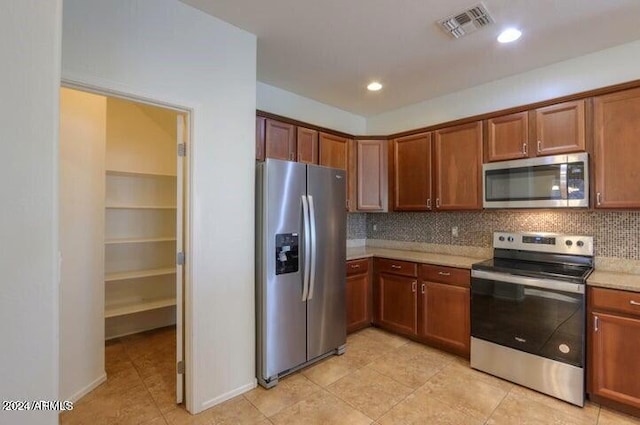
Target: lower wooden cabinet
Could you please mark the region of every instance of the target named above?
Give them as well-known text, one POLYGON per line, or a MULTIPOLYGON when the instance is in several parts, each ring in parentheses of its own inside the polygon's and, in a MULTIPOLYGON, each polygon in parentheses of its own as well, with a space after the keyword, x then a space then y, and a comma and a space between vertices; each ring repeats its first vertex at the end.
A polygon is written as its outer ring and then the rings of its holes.
POLYGON ((363 328, 370 326, 372 321, 371 312, 371 275, 369 263, 369 259, 347 261, 346 296, 346 312, 347 332, 350 333, 363 328))
POLYGON ((383 259, 374 259, 374 314, 373 321, 375 325, 468 358, 470 341, 470 274, 469 270, 441 266, 421 265, 419 269, 417 264, 408 262, 383 259))
POLYGON ((470 347, 470 270, 428 265, 420 265, 420 300, 418 336, 435 346, 468 358, 470 347))
POLYGON ((611 402, 613 407, 620 408, 629 407, 628 413, 640 414, 640 293, 597 288, 591 288, 589 295, 589 337, 588 366, 589 395, 596 401, 603 404, 611 402))

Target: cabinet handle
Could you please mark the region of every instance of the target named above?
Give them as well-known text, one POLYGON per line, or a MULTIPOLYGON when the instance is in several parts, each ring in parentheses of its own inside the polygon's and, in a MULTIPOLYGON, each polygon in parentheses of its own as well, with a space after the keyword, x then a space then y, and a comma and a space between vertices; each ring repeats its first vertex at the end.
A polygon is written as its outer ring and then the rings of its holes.
POLYGON ((414 281, 412 283, 412 292, 416 292, 417 288, 417 283, 418 282, 414 281))
POLYGON ((436 208, 438 208, 439 210, 440 206, 440 199, 438 198, 436 198, 436 208))
POLYGON ((639 306, 640 306, 640 302, 633 300, 631 300, 629 301, 630 305, 639 306))
POLYGON ((431 199, 429 199, 431 198, 427 199, 427 203, 426 204, 428 209, 431 209, 431 199))
POLYGON ((360 265, 358 264, 354 264, 350 266, 352 269, 356 269, 360 267, 360 265))
POLYGON ((294 158, 294 154, 292 151, 289 155, 290 160, 292 160, 293 162, 294 158))
POLYGON ((527 143, 525 142, 522 147, 522 152, 524 156, 527 156, 528 152, 527 151, 527 143))
POLYGON ((597 205, 601 205, 601 194, 599 191, 596 195, 596 201, 597 205))
POLYGON ((599 328, 599 318, 598 316, 594 316, 594 332, 598 332, 599 328))
POLYGON ((452 274, 449 272, 445 272, 439 271, 438 274, 442 276, 449 276, 452 274))
POLYGON ((399 265, 392 264, 391 267, 391 268, 396 269, 400 269, 403 267, 399 265))
POLYGON ((540 153, 541 153, 542 149, 541 148, 541 142, 539 139, 537 142, 537 152, 540 153))
POLYGON ((425 285, 423 282, 421 285, 421 294, 425 294, 425 285))

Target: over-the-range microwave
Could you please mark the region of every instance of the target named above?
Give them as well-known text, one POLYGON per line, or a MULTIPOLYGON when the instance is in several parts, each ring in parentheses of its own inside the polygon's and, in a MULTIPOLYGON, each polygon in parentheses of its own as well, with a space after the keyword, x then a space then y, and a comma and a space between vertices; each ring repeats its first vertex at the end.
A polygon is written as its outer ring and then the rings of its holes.
POLYGON ((588 207, 589 193, 588 153, 577 153, 506 161, 483 164, 483 208, 565 208, 588 207))

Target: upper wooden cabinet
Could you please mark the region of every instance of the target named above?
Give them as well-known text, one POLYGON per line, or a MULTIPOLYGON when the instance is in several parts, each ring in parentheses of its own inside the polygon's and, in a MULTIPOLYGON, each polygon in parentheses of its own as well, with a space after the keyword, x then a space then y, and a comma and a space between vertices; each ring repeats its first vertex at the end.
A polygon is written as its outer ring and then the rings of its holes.
POLYGON ((331 134, 319 132, 319 165, 341 169, 345 170, 347 175, 346 202, 346 207, 348 211, 355 211, 356 209, 353 199, 355 198, 355 186, 354 182, 355 174, 355 163, 352 144, 353 140, 343 137, 331 134))
POLYGON ((585 138, 585 100, 578 100, 548 106, 534 110, 516 113, 487 120, 487 134, 486 149, 488 162, 583 151, 586 149, 585 138))
POLYGON ((359 211, 370 211, 383 212, 388 210, 388 195, 387 153, 388 149, 386 140, 355 140, 356 150, 356 168, 357 202, 356 209, 359 211))
POLYGON ((313 164, 318 164, 318 131, 302 127, 297 127, 297 158, 298 162, 313 164))
POLYGON ((441 129, 431 133, 427 133, 395 139, 393 143, 393 160, 392 171, 394 211, 460 210, 481 209, 482 126, 481 121, 472 123, 441 129))
POLYGON ((432 153, 431 132, 394 139, 392 143, 393 162, 392 167, 393 209, 397 211, 426 211, 432 209, 432 153))
POLYGON ((482 122, 477 122, 442 129, 434 132, 434 177, 436 201, 435 205, 437 210, 470 210, 482 208, 481 180, 482 164, 482 122))
POLYGON ((296 159, 296 128, 294 125, 270 119, 266 119, 265 132, 265 157, 277 159, 295 161, 296 159))
POLYGON ((487 120, 487 156, 489 162, 523 158, 528 156, 528 141, 529 135, 528 116, 528 112, 521 112, 487 120))
POLYGON ((594 130, 595 154, 594 152, 596 208, 640 208, 640 168, 637 163, 640 156, 640 88, 594 97, 594 130))
POLYGON ((586 147, 585 142, 585 100, 579 100, 577 101, 569 102, 553 105, 535 110, 536 134, 535 143, 535 154, 539 156, 584 151, 586 147))

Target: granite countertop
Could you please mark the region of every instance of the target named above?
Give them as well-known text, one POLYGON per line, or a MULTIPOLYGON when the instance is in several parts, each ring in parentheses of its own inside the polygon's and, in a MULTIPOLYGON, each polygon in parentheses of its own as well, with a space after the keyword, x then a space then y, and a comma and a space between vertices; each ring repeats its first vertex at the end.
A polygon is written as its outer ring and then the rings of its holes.
POLYGON ((386 258, 406 261, 452 267, 470 269, 472 264, 484 260, 484 258, 460 256, 436 253, 395 249, 367 247, 360 247, 356 248, 347 248, 347 260, 351 260, 372 257, 386 258))
MULTIPOLYGON (((347 249, 347 260, 351 260, 374 257, 384 258, 460 268, 470 269, 472 265, 477 262, 483 261, 483 252, 478 250, 479 257, 462 256, 402 249, 396 249, 377 247, 353 247, 347 249)), ((587 285, 597 287, 638 292, 640 292, 640 274, 634 273, 624 273, 611 271, 600 269, 595 269, 587 280, 587 285)), ((617 262, 613 264, 609 264, 605 261, 601 261, 603 266, 620 266, 617 262)), ((624 270, 624 267, 615 267, 624 270)), ((598 266, 598 261, 596 261, 596 267, 598 266)))
POLYGON ((640 275, 608 271, 594 270, 587 280, 587 285, 592 286, 613 289, 631 291, 636 292, 640 292, 640 275))

